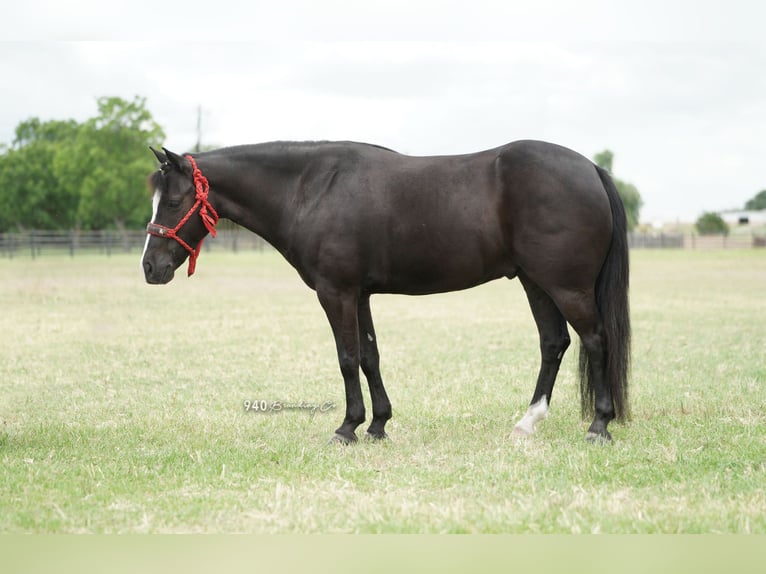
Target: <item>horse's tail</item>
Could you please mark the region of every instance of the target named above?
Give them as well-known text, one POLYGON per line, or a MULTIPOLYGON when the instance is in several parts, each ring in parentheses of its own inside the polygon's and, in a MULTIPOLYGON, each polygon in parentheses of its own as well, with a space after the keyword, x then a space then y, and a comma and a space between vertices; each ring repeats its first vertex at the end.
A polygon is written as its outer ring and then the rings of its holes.
MULTIPOLYGON (((617 420, 623 420, 629 416, 628 389, 628 375, 630 364, 630 351, 631 333, 628 296, 629 278, 629 262, 627 236, 627 222, 624 206, 614 183, 608 172, 597 166, 598 173, 609 199, 612 215, 612 239, 607 255, 597 280, 595 292, 597 307, 602 320, 605 346, 605 380, 611 393, 617 420)), ((594 391, 589 374, 589 363, 585 349, 581 345, 579 363, 582 409, 584 417, 592 415, 594 407, 594 391)))

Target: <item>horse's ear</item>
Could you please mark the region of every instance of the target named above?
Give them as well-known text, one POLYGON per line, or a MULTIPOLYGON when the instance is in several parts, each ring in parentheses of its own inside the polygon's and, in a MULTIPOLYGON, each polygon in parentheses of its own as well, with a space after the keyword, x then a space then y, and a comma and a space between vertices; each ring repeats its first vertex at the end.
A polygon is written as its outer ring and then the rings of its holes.
POLYGON ((149 146, 150 149, 154 154, 158 161, 162 164, 167 162, 168 160, 167 156, 162 152, 160 152, 149 146))
POLYGON ((183 172, 190 171, 190 165, 187 159, 179 155, 172 152, 166 148, 162 148, 166 156, 168 162, 179 170, 183 172))

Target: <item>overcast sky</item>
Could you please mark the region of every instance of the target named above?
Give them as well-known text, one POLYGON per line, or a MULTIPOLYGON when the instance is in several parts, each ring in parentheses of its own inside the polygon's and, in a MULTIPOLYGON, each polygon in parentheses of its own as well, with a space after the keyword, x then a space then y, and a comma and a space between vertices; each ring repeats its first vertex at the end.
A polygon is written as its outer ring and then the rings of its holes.
POLYGON ((643 222, 692 220, 703 211, 736 208, 766 186, 766 1, 675 1, 530 0, 410 1, 283 0, 278 2, 211 0, 205 3, 134 0, 128 3, 50 0, 15 3, 12 13, 4 0, 0 49, 0 142, 10 144, 16 124, 30 117, 83 120, 95 114, 97 96, 142 97, 167 134, 166 147, 180 152, 190 149, 196 140, 197 107, 201 105, 203 144, 220 146, 274 140, 348 139, 381 144, 414 155, 474 152, 522 138, 544 139, 570 147, 589 157, 607 147, 615 153, 614 174, 638 187, 644 200, 643 222))

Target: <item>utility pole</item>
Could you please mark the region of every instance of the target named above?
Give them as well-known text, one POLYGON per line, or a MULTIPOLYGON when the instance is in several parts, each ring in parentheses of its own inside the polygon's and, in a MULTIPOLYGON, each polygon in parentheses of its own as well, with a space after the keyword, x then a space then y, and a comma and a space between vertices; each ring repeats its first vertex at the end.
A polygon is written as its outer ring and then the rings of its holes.
POLYGON ((195 147, 195 152, 198 153, 201 151, 201 105, 199 105, 197 111, 197 139, 195 147))

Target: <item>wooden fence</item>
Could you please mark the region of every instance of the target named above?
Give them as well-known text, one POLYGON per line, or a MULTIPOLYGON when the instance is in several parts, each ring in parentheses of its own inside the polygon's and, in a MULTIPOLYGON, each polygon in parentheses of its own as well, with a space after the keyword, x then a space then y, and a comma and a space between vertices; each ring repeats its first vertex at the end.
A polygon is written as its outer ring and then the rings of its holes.
MULTIPOLYGON (((145 231, 133 230, 119 232, 114 230, 92 231, 48 231, 31 230, 22 232, 0 233, 0 258, 27 257, 34 258, 45 255, 68 255, 72 257, 84 254, 102 254, 108 256, 114 253, 141 253, 147 237, 145 231)), ((235 252, 239 250, 261 250, 270 246, 264 240, 255 234, 238 226, 230 225, 221 225, 217 230, 217 238, 207 237, 203 247, 203 251, 226 250, 235 252)))
MULTIPOLYGON (((95 231, 32 231, 0 233, 0 258, 29 257, 34 258, 45 255, 68 255, 72 257, 83 254, 102 254, 108 256, 114 253, 141 253, 146 239, 145 231, 131 230, 121 233, 113 230, 95 231)), ((649 248, 704 249, 738 249, 756 247, 766 247, 766 237, 760 235, 742 234, 700 236, 695 234, 671 234, 667 233, 653 234, 632 232, 627 235, 632 249, 649 248)), ((217 238, 207 237, 204 244, 204 251, 225 250, 236 252, 240 250, 263 250, 271 247, 261 238, 252 232, 228 222, 223 222, 217 229, 217 238)))
POLYGON ((652 233, 630 232, 628 236, 630 248, 677 248, 706 250, 715 249, 741 249, 755 247, 766 247, 766 236, 755 233, 734 233, 727 235, 722 234, 710 235, 699 235, 695 233, 652 233))

